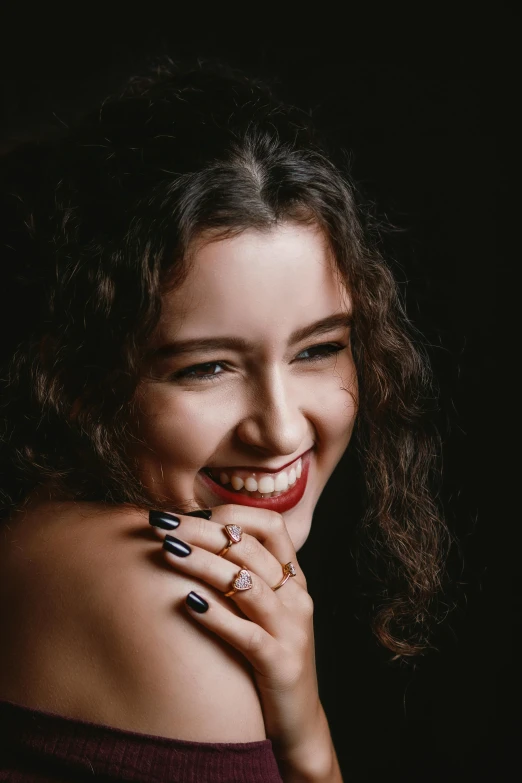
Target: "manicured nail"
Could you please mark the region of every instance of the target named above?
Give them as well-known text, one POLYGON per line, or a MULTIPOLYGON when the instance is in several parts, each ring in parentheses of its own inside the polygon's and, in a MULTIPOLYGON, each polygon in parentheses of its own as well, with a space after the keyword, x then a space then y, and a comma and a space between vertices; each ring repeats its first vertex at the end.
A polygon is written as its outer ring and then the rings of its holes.
POLYGON ((208 610, 209 606, 208 602, 202 598, 195 592, 191 591, 186 598, 186 604, 194 611, 198 613, 204 613, 208 610))
POLYGON ((188 516, 203 518, 209 520, 210 520, 212 516, 212 512, 211 509, 201 509, 203 510, 198 510, 185 514, 188 516))
POLYGON ((180 525, 180 519, 176 516, 167 512, 153 510, 149 512, 149 524, 163 530, 174 530, 180 525))
POLYGON ((181 557, 185 557, 189 555, 192 551, 190 547, 184 542, 172 536, 167 535, 164 540, 163 547, 169 552, 177 556, 181 557))

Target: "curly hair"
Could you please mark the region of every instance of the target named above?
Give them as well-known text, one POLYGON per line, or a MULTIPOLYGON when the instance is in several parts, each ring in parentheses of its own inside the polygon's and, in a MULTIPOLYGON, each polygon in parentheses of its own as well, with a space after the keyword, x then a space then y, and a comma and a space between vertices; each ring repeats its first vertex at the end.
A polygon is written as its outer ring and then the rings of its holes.
POLYGON ((2 362, 1 513, 5 519, 42 485, 54 497, 152 506, 131 459, 133 405, 146 346, 159 320, 164 291, 181 283, 189 272, 191 243, 206 230, 228 235, 252 228, 266 230, 284 221, 312 222, 322 228, 354 304, 353 349, 359 384, 358 415, 353 439, 365 484, 364 512, 358 543, 376 583, 373 630, 380 642, 397 656, 417 656, 429 646, 429 627, 444 571, 448 532, 430 489, 437 446, 425 419, 426 402, 433 398, 428 361, 404 312, 391 271, 378 251, 342 157, 328 151, 304 113, 278 102, 266 86, 224 66, 203 64, 183 69, 167 59, 139 78, 132 78, 120 93, 105 100, 99 110, 56 137, 18 149, 3 162, 3 232, 2 251, 7 341, 2 362))

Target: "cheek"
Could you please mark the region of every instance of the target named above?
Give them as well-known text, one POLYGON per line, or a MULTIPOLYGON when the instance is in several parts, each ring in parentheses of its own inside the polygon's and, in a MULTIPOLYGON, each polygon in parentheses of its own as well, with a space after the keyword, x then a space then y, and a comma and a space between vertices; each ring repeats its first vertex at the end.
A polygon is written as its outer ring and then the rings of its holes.
POLYGON ((350 357, 338 363, 328 384, 324 384, 316 389, 315 400, 319 419, 322 424, 323 430, 329 441, 339 441, 347 444, 353 428, 358 406, 358 391, 357 376, 354 364, 350 357))
POLYGON ((150 461, 156 457, 161 459, 162 463, 170 463, 183 468, 199 470, 226 432, 229 424, 226 417, 231 415, 231 406, 214 399, 213 405, 204 404, 202 396, 198 393, 184 392, 179 393, 166 384, 149 384, 141 393, 137 412, 138 434, 145 448, 144 457, 150 461))
MULTIPOLYGON (((210 394, 178 389, 168 384, 146 383, 139 392, 137 410, 137 434, 142 444, 140 457, 150 465, 160 459, 162 465, 197 471, 203 466, 241 419, 244 402, 241 394, 235 394, 225 385, 212 389, 210 394)), ((355 368, 350 356, 337 364, 333 373, 310 381, 307 385, 303 378, 300 382, 303 395, 303 410, 313 423, 322 441, 341 450, 345 448, 349 440, 356 414, 357 382, 355 368)))

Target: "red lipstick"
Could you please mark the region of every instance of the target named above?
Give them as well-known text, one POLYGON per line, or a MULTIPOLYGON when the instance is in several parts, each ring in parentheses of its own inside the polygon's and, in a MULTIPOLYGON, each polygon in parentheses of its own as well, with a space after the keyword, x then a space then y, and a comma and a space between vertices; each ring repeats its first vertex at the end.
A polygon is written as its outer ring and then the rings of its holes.
POLYGON ((295 484, 290 488, 277 497, 271 498, 258 498, 250 497, 239 492, 231 491, 214 481, 209 475, 202 471, 198 474, 203 482, 212 493, 227 503, 267 509, 275 511, 279 513, 290 510, 300 501, 304 494, 306 488, 310 462, 311 451, 302 456, 302 473, 300 478, 296 480, 295 484))

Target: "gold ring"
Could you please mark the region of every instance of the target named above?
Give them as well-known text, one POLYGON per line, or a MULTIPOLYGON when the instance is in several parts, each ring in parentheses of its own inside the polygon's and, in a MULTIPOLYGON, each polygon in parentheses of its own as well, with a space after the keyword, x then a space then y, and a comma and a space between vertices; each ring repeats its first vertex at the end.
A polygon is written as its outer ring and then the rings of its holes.
POLYGON ((294 577, 298 574, 297 573, 294 563, 290 562, 282 566, 283 572, 283 576, 279 583, 272 587, 272 590, 276 591, 281 587, 287 582, 289 578, 294 577))
POLYGON ((233 595, 239 591, 245 591, 251 589, 253 586, 252 578, 250 572, 246 568, 242 567, 234 580, 233 584, 232 589, 224 594, 225 597, 229 597, 233 595))
POLYGON ((241 541, 242 535, 242 530, 240 526, 232 524, 224 526, 224 530, 229 540, 227 544, 217 555, 221 557, 225 556, 232 545, 241 541))

